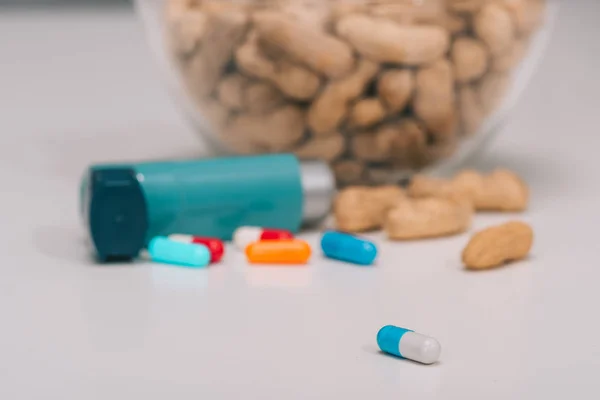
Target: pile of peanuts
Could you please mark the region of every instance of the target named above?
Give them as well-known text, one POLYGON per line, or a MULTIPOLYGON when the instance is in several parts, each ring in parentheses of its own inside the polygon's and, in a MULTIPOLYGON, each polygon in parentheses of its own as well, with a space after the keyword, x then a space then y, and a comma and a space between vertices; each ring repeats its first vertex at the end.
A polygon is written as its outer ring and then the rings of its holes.
MULTIPOLYGON (((524 181, 513 172, 503 169, 498 169, 486 175, 470 170, 462 171, 448 181, 416 175, 406 190, 396 186, 369 187, 365 186, 353 186, 345 188, 338 194, 334 204, 334 213, 337 230, 354 233, 383 229, 390 240, 413 240, 453 235, 462 233, 469 229, 475 212, 479 211, 512 212, 522 212, 527 208, 529 200, 529 190, 524 181)), ((521 222, 510 222, 503 225, 485 230, 476 234, 463 251, 462 258, 466 268, 476 270, 493 268, 510 261, 522 259, 528 255, 533 242, 533 231, 528 225, 521 222)))
POLYGON ((498 107, 510 82, 510 75, 525 53, 532 34, 541 23, 546 0, 166 0, 165 18, 170 52, 181 75, 187 92, 201 114, 207 119, 216 138, 230 150, 242 154, 292 152, 304 159, 323 159, 330 162, 341 185, 388 181, 394 171, 415 171, 453 154, 461 138, 477 132, 485 118, 498 107))

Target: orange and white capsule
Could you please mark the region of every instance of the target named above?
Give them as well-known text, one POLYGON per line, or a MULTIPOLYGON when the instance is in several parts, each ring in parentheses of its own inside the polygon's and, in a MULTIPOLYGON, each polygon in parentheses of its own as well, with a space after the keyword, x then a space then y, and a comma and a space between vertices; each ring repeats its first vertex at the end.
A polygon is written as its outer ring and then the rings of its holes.
POLYGON ((266 228, 260 227, 245 226, 237 228, 233 235, 233 243, 241 250, 245 250, 248 245, 257 241, 274 240, 288 240, 293 239, 293 234, 286 230, 266 228))
POLYGON ((247 246, 246 251, 246 255, 249 262, 255 264, 306 264, 311 256, 311 248, 309 244, 304 241, 295 239, 286 239, 282 240, 275 240, 257 241, 247 246))

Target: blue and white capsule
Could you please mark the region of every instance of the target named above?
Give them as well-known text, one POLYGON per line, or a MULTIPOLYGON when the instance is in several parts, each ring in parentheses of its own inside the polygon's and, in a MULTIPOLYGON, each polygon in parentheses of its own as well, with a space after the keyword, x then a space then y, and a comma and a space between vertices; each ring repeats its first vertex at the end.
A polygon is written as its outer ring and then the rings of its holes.
POLYGON ((377 342, 379 347, 383 352, 424 364, 432 364, 438 361, 441 353, 441 347, 439 343, 436 339, 415 332, 404 328, 389 325, 380 329, 377 335, 377 342))
POLYGON ((148 252, 153 262, 163 263, 198 268, 206 267, 210 264, 211 254, 207 246, 200 244, 194 244, 175 241, 165 237, 154 237, 148 245, 148 252))
POLYGON ((335 232, 331 231, 324 234, 321 241, 321 248, 326 257, 342 261, 365 266, 373 264, 378 255, 377 247, 371 242, 352 235, 339 232, 335 232))

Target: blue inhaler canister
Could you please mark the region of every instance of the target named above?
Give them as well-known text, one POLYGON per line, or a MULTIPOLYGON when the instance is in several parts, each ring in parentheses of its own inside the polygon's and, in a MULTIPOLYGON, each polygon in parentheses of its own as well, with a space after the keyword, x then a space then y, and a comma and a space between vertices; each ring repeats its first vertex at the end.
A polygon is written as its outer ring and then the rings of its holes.
POLYGON ((230 240, 235 230, 241 226, 265 226, 297 232, 303 223, 316 223, 328 215, 335 190, 335 180, 327 164, 319 161, 300 162, 295 156, 285 154, 247 157, 236 157, 152 163, 101 165, 91 166, 83 179, 81 189, 81 208, 90 237, 100 260, 121 259, 133 259, 155 236, 166 236, 177 233, 218 238, 222 240, 230 240))

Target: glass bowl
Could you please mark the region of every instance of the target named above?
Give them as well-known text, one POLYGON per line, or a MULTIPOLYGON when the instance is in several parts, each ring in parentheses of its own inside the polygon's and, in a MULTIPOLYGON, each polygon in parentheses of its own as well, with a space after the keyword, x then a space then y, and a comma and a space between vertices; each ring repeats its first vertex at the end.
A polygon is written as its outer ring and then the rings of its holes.
POLYGON ((295 153, 300 159, 323 159, 331 164, 339 185, 392 183, 421 171, 443 171, 459 164, 486 141, 512 108, 533 72, 543 52, 550 33, 550 23, 556 4, 541 0, 136 0, 137 8, 143 19, 150 41, 174 97, 197 131, 218 154, 295 153))

